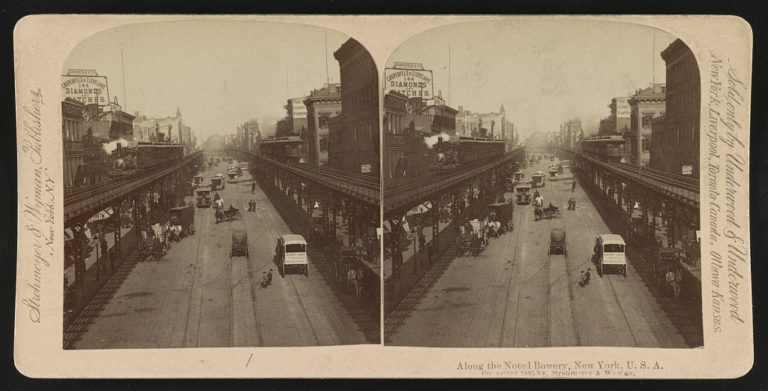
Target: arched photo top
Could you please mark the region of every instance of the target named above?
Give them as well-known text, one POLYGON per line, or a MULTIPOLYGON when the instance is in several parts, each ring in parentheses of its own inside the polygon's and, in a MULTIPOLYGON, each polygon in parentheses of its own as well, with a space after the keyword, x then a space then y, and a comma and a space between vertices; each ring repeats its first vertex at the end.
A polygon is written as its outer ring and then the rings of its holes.
POLYGON ((442 97, 446 104, 455 109, 461 108, 474 112, 498 112, 503 104, 508 117, 514 117, 517 128, 524 134, 534 131, 553 131, 566 118, 577 116, 596 134, 601 118, 611 115, 608 106, 612 98, 632 95, 639 90, 666 83, 666 64, 660 53, 677 38, 665 31, 632 23, 560 18, 529 18, 512 20, 468 22, 438 27, 414 36, 400 45, 388 59, 382 82, 384 92, 395 91, 410 97, 422 95, 425 100, 442 97))

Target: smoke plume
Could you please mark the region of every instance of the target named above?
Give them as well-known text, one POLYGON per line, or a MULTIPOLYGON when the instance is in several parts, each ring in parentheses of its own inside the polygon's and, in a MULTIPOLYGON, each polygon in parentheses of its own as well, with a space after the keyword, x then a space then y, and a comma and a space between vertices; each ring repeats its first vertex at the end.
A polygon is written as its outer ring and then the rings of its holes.
POLYGON ((104 151, 109 155, 116 149, 118 144, 121 144, 121 147, 133 147, 135 143, 121 138, 117 140, 114 140, 108 143, 104 143, 103 146, 104 151))
POLYGON ((438 138, 442 138, 444 142, 445 141, 449 141, 450 139, 450 135, 446 133, 439 133, 441 134, 434 135, 427 137, 424 138, 424 142, 428 149, 432 149, 434 145, 438 142, 438 138))

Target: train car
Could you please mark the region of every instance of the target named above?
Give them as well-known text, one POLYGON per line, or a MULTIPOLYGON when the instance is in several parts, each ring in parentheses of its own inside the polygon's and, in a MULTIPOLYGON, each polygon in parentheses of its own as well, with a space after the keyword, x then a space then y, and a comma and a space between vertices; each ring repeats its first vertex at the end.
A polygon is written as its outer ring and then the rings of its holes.
POLYGON ((614 135, 612 136, 602 136, 586 139, 581 142, 581 153, 585 155, 599 160, 604 162, 613 163, 625 162, 627 150, 626 141, 622 136, 614 135))
POLYGON ((473 137, 460 137, 444 140, 439 136, 437 141, 431 150, 431 160, 429 168, 429 173, 445 173, 452 172, 482 161, 503 155, 505 150, 505 145, 503 140, 473 137))
POLYGON ((82 141, 83 155, 83 162, 78 166, 73 183, 73 187, 85 187, 93 185, 112 179, 129 177, 140 172, 154 169, 183 159, 184 155, 183 146, 179 144, 124 141, 120 141, 109 139, 100 139, 87 134, 82 141))
POLYGON ((288 137, 272 138, 263 140, 259 143, 259 147, 261 156, 266 158, 285 163, 304 163, 304 155, 303 140, 297 136, 290 136, 288 137))
POLYGON ((179 144, 139 142, 132 146, 123 147, 121 143, 117 143, 116 147, 111 153, 106 155, 105 161, 110 168, 107 175, 111 178, 123 177, 133 175, 141 171, 147 171, 181 160, 184 155, 183 146, 179 144))

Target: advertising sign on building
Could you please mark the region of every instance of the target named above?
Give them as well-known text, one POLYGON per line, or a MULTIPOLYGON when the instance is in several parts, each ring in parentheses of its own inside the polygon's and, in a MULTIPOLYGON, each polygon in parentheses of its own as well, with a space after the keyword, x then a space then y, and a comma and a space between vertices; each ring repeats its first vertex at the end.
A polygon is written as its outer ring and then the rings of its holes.
POLYGON ((424 70, 421 64, 409 63, 396 63, 394 68, 385 68, 385 94, 391 91, 395 91, 409 97, 420 97, 425 100, 434 99, 432 72, 431 70, 424 70))
POLYGON ((372 165, 370 164, 361 164, 361 173, 371 173, 372 171, 372 165))
POLYGON ((691 165, 683 165, 682 168, 682 175, 692 175, 693 171, 693 166, 691 165))
POLYGON ((628 102, 628 98, 624 97, 616 97, 616 114, 617 118, 629 118, 631 115, 631 110, 630 106, 628 102))
POLYGON ((307 108, 303 102, 304 98, 291 98, 291 109, 292 115, 294 119, 298 119, 307 118, 307 108))
POLYGON ((79 101, 85 104, 97 104, 100 106, 106 106, 110 104, 107 77, 98 75, 95 70, 79 69, 71 69, 67 74, 62 76, 62 99, 71 98, 79 101))

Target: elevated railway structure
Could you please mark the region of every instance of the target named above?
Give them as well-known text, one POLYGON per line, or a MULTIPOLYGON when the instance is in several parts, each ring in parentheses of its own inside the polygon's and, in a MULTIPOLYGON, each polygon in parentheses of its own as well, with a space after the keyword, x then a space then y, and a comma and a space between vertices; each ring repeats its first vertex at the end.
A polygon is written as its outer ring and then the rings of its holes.
POLYGON ((251 172, 262 186, 269 186, 276 189, 307 213, 307 231, 312 235, 327 233, 333 237, 337 236, 338 223, 337 218, 341 212, 346 218, 348 229, 349 243, 356 243, 358 239, 374 240, 376 235, 369 235, 369 229, 379 227, 379 214, 381 195, 381 187, 378 175, 365 174, 324 167, 317 167, 305 164, 281 162, 261 156, 254 152, 234 149, 212 152, 221 153, 249 161, 251 172))
POLYGON ((525 156, 525 148, 519 147, 503 155, 477 162, 448 173, 439 173, 413 178, 395 180, 385 186, 383 197, 384 218, 391 228, 385 244, 390 248, 392 256, 392 278, 398 278, 403 260, 399 250, 401 238, 403 232, 402 225, 408 212, 419 205, 429 205, 429 214, 432 221, 432 247, 439 249, 439 230, 440 210, 446 205, 450 204, 452 221, 460 221, 466 204, 465 196, 471 204, 485 204, 495 202, 494 195, 496 190, 504 184, 504 179, 512 174, 520 165, 525 156))
POLYGON ((125 254, 121 244, 123 228, 134 227, 137 234, 150 225, 158 222, 168 209, 185 203, 184 197, 191 191, 191 178, 202 165, 202 152, 198 151, 186 156, 181 159, 149 171, 138 172, 133 175, 112 179, 88 186, 69 189, 65 192, 64 203, 65 255, 74 266, 76 283, 80 286, 86 271, 85 261, 89 239, 86 233, 86 223, 92 233, 100 232, 100 240, 104 240, 106 233, 111 231, 114 235, 114 242, 111 250, 110 263, 119 265, 122 261, 118 254, 125 254))
POLYGON ((668 228, 667 233, 668 243, 682 242, 686 231, 699 230, 700 187, 699 179, 643 167, 638 167, 622 163, 603 162, 593 157, 569 150, 562 149, 559 151, 571 159, 576 170, 583 179, 598 187, 606 197, 625 211, 629 224, 636 227, 649 237, 656 237, 657 224, 654 217, 660 217, 668 228))

